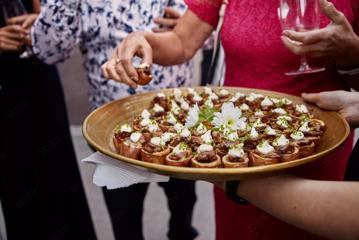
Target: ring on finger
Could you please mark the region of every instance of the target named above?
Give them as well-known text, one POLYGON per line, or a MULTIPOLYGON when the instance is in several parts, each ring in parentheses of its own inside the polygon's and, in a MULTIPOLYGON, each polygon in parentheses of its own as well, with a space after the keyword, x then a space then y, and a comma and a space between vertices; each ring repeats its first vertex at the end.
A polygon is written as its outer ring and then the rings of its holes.
POLYGON ((116 58, 115 62, 116 64, 120 64, 121 63, 121 59, 117 58, 116 58))

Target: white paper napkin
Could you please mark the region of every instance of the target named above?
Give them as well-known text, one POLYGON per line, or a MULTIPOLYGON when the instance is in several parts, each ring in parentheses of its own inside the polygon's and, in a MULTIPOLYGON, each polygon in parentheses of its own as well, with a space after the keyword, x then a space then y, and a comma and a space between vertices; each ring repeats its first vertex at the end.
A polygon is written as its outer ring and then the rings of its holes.
POLYGON ((98 186, 103 187, 105 186, 108 189, 124 188, 134 184, 140 183, 157 182, 168 182, 170 177, 152 173, 145 169, 134 166, 109 157, 99 152, 97 152, 82 160, 82 162, 95 164, 96 168, 93 177, 93 183, 98 186))

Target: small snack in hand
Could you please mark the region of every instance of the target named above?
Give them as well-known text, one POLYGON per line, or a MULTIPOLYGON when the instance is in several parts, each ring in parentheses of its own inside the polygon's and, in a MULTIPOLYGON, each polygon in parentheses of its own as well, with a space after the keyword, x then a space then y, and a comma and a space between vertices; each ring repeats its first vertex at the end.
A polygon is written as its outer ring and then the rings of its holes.
POLYGON ((152 74, 151 73, 151 66, 147 63, 143 63, 136 67, 136 70, 138 75, 138 79, 137 84, 140 85, 145 85, 149 83, 153 78, 152 74))

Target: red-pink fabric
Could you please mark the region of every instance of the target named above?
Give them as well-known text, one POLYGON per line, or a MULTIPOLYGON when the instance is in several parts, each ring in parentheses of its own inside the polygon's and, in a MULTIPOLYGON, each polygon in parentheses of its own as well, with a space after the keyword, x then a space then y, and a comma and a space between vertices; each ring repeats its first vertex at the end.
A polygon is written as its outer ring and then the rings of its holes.
MULTIPOLYGON (((283 45, 280 39, 282 30, 278 19, 277 12, 279 0, 229 0, 223 26, 221 39, 225 50, 226 60, 226 68, 225 85, 272 90, 299 96, 303 92, 316 92, 341 89, 350 89, 343 77, 336 73, 334 60, 309 60, 312 65, 325 66, 327 70, 321 73, 292 77, 284 76, 285 72, 299 68, 300 58, 287 50, 283 45)), ((320 239, 320 238, 300 230, 274 218, 252 205, 242 206, 233 203, 227 199, 221 190, 215 188, 216 224, 216 240, 280 240, 288 239, 297 240, 320 239)), ((291 173, 307 178, 331 180, 342 180, 348 158, 352 150, 353 136, 351 135, 345 143, 338 151, 322 160, 300 168, 291 173)), ((199 18, 215 27, 218 21, 218 14, 221 0, 186 0, 189 9, 196 14, 199 18)), ((358 0, 332 0, 336 7, 345 14, 355 31, 359 31, 358 11, 358 0)), ((330 21, 323 16, 321 25, 326 26, 330 21)))

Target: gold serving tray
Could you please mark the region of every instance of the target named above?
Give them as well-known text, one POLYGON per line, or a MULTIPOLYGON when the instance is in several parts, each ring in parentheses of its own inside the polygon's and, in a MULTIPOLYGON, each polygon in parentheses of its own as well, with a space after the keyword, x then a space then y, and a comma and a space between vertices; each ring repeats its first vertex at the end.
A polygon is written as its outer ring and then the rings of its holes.
MULTIPOLYGON (((350 132, 349 124, 336 112, 323 110, 313 105, 307 104, 312 110, 316 118, 323 120, 326 124, 326 130, 320 144, 313 155, 293 161, 264 166, 228 169, 224 168, 208 169, 203 169, 187 167, 176 167, 149 163, 125 157, 117 153, 114 149, 112 139, 115 127, 119 124, 132 122, 135 115, 140 114, 144 108, 148 108, 152 100, 158 92, 163 92, 168 95, 172 93, 174 89, 165 89, 167 90, 157 91, 139 94, 111 102, 93 111, 85 120, 83 124, 83 134, 88 143, 97 150, 110 157, 143 168, 147 169, 152 172, 183 179, 217 181, 240 180, 265 176, 275 175, 288 169, 312 162, 322 158, 332 152, 342 144, 348 136, 350 132)), ((226 89, 232 93, 239 91, 246 93, 254 92, 273 97, 281 98, 286 97, 296 103, 301 103, 305 102, 301 98, 276 92, 255 89, 224 87, 221 88, 215 87, 213 88, 217 93, 221 89, 226 89)), ((202 90, 199 86, 196 90, 201 92, 202 90)))

